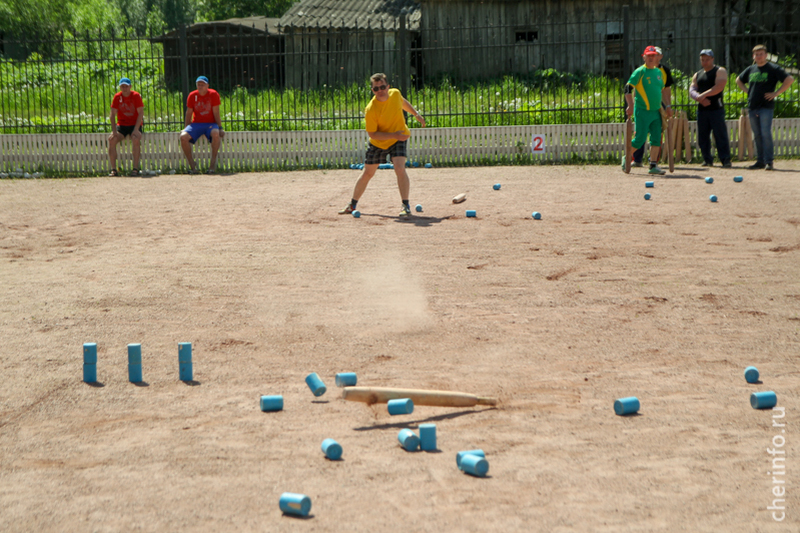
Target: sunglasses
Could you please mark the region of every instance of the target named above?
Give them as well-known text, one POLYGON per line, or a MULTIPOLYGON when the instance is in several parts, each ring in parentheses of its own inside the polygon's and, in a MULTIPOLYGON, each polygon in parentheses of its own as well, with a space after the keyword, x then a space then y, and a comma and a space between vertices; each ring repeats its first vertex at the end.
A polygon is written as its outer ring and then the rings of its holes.
POLYGON ((382 85, 378 86, 374 86, 372 87, 372 91, 377 93, 377 92, 381 91, 386 90, 388 86, 386 85, 382 85))

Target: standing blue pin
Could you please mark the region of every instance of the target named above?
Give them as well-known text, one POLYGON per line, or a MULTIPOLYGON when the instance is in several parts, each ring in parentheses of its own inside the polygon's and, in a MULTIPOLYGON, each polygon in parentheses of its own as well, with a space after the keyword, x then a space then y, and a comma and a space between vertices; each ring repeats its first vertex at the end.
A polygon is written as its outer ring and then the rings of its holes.
POLYGON ((327 389, 324 383, 318 375, 317 373, 311 373, 304 379, 309 388, 312 392, 315 397, 319 397, 325 393, 327 389))
POLYGON ((424 451, 433 451, 437 450, 436 424, 430 423, 419 424, 420 449, 424 451))
POLYGON ((192 345, 190 342, 181 342, 179 345, 179 375, 181 381, 193 381, 192 345))
POLYGON ((141 344, 128 344, 128 359, 129 381, 132 383, 141 383, 143 380, 142 365, 141 344))
POLYGON ((97 343, 84 343, 83 348, 83 381, 87 383, 97 383, 97 378, 96 366, 97 360, 97 343))

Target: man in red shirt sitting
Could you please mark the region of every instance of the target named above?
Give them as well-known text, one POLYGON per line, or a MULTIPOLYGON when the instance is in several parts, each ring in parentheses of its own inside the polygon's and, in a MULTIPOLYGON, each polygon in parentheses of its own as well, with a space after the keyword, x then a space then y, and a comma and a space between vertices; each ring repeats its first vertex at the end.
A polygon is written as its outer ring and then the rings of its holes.
POLYGON ((209 88, 209 81, 207 77, 201 76, 196 79, 197 90, 191 92, 187 99, 187 108, 185 118, 185 127, 180 134, 181 146, 190 167, 190 174, 197 174, 196 165, 192 155, 192 146, 200 137, 205 136, 211 143, 211 158, 208 173, 212 175, 215 171, 217 155, 224 132, 221 127, 221 121, 219 111, 220 97, 217 91, 209 88))
POLYGON ((119 176, 116 163, 117 157, 117 144, 127 137, 131 138, 133 146, 133 167, 132 176, 139 176, 139 166, 143 119, 143 102, 139 93, 131 90, 131 79, 124 77, 119 80, 120 91, 113 98, 111 106, 110 121, 112 125, 112 132, 108 139, 109 143, 108 151, 111 169, 110 176, 119 176))

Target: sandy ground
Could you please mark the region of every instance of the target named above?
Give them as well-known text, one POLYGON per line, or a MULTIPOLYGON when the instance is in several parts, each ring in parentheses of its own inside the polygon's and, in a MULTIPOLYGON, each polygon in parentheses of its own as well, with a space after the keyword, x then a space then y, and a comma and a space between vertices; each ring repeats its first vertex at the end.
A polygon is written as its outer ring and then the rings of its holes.
POLYGON ((347 170, 213 176, 0 181, 0 531, 797 531, 800 523, 800 368, 800 161, 778 161, 779 173, 682 167, 646 190, 642 168, 624 176, 615 166, 412 169, 412 204, 422 203, 423 214, 402 222, 393 172, 380 170, 360 203, 361 219, 336 214, 350 196, 358 172, 347 170), (385 406, 343 401, 333 375, 356 371, 360 385, 456 390, 500 398, 498 408, 417 407, 411 415, 389 417, 385 406), (398 446, 397 432, 427 422, 437 424, 439 451, 407 453, 398 446), (491 467, 485 480, 463 474, 455 466, 456 451, 483 448, 491 467), (283 516, 277 505, 282 492, 306 493, 313 501, 310 519, 283 516), (127 381, 127 343, 142 343, 145 382, 136 386, 127 381), (98 343, 98 385, 82 383, 82 343, 98 343), (178 381, 177 345, 193 342, 195 383, 178 381), (775 390, 781 410, 752 410, 750 392, 775 390), (615 416, 613 400, 629 395, 641 399, 638 416, 615 416), (261 394, 283 394, 286 408, 277 414, 259 411, 261 394), (344 447, 343 461, 327 461, 319 448, 324 438, 334 438, 344 447), (303 381, 313 371, 328 384, 328 393, 316 399, 303 381), (768 508, 784 486, 785 519, 778 523, 768 508), (743 369, 758 366, 762 383, 746 384, 743 369), (463 205, 449 202, 459 192, 469 193, 463 205))

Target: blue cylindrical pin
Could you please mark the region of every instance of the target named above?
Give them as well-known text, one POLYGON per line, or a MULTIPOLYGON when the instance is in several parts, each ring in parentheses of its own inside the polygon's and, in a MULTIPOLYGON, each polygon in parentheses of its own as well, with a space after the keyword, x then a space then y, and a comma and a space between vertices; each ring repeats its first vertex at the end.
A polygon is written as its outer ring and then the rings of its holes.
POLYGON ((283 397, 280 395, 262 395, 260 398, 260 407, 262 411, 267 412, 281 411, 283 408, 283 397))
POLYGON ((84 343, 83 348, 83 352, 84 364, 91 364, 93 365, 97 363, 97 343, 84 343))
POLYGON ((717 202, 718 199, 717 196, 712 194, 711 196, 710 194, 709 200, 712 202, 717 202))
POLYGON ((179 365, 179 379, 182 381, 193 381, 193 365, 191 362, 185 363, 181 362, 179 365))
POLYGON ((337 387, 341 387, 354 386, 357 384, 357 377, 356 373, 350 372, 345 373, 337 373, 335 377, 335 383, 337 387))
POLYGON ((141 344, 136 344, 128 344, 127 348, 128 352, 128 359, 129 365, 142 365, 141 344))
POLYGON ((465 472, 474 476, 481 477, 485 477, 488 471, 489 467, 488 461, 484 457, 468 454, 463 456, 461 460, 460 469, 465 472))
POLYGON ((614 402, 614 410, 617 415, 623 415, 632 414, 638 412, 640 405, 639 400, 635 397, 628 397, 619 399, 614 402))
POLYGON ((535 210, 532 214, 532 218, 536 220, 540 220, 541 219, 541 215, 539 212, 535 212, 535 210))
POLYGON ((192 363, 192 344, 189 342, 180 342, 179 345, 179 363, 192 363))
POLYGON ((485 457, 484 451, 480 449, 471 450, 461 451, 457 453, 456 458, 457 466, 461 469, 461 462, 463 457, 467 455, 475 455, 481 457, 485 457))
POLYGON ((129 381, 132 383, 140 383, 143 381, 142 364, 129 364, 128 368, 129 372, 129 381))
POLYGON ((423 206, 421 204, 417 204, 415 207, 416 212, 422 212, 423 210, 423 206))
POLYGON ((769 409, 774 407, 777 403, 777 397, 775 392, 769 391, 764 392, 751 393, 750 399, 751 407, 755 409, 769 409))
POLYGON ((653 188, 654 186, 654 182, 652 181, 646 181, 645 183, 645 187, 648 188, 653 188))
POLYGON ((705 183, 710 184, 712 184, 714 181, 713 177, 709 177, 711 176, 705 178, 705 183))
POLYGON ((651 199, 651 195, 650 193, 646 193, 644 196, 645 201, 646 200, 650 200, 651 199))
POLYGON ((476 210, 466 210, 466 217, 476 217, 476 210))
POLYGON ((424 451, 435 451, 437 448, 436 425, 431 423, 419 424, 420 449, 424 451))
POLYGON ((321 447, 322 451, 328 459, 335 461, 340 459, 342 455, 342 449, 341 445, 337 443, 334 439, 328 438, 322 442, 321 447))
POLYGON ((743 177, 741 176, 735 176, 733 179, 733 181, 738 183, 743 181, 743 177))
POLYGON ((497 183, 493 185, 493 189, 495 190, 499 190, 501 188, 501 184, 499 183, 497 183))
POLYGON ((389 400, 387 405, 388 407, 388 411, 390 415, 396 415, 411 414, 414 409, 414 405, 412 400, 408 398, 398 399, 389 400))
POLYGON ((309 513, 311 508, 311 501, 309 497, 303 494, 291 493, 286 492, 281 495, 279 502, 279 506, 282 512, 287 514, 306 517, 309 513))
POLYGON ((83 381, 87 383, 95 383, 97 380, 96 364, 83 364, 83 381))
POLYGON ((402 447, 407 451, 415 451, 419 446, 420 441, 418 436, 409 429, 401 429, 398 435, 398 440, 402 447))
POLYGON ((326 393, 327 388, 324 383, 320 378, 317 373, 310 373, 305 379, 306 383, 316 398, 326 393))
POLYGON ((756 367, 750 366, 745 369, 744 374, 745 380, 746 378, 747 383, 757 383, 759 380, 759 372, 756 367))

